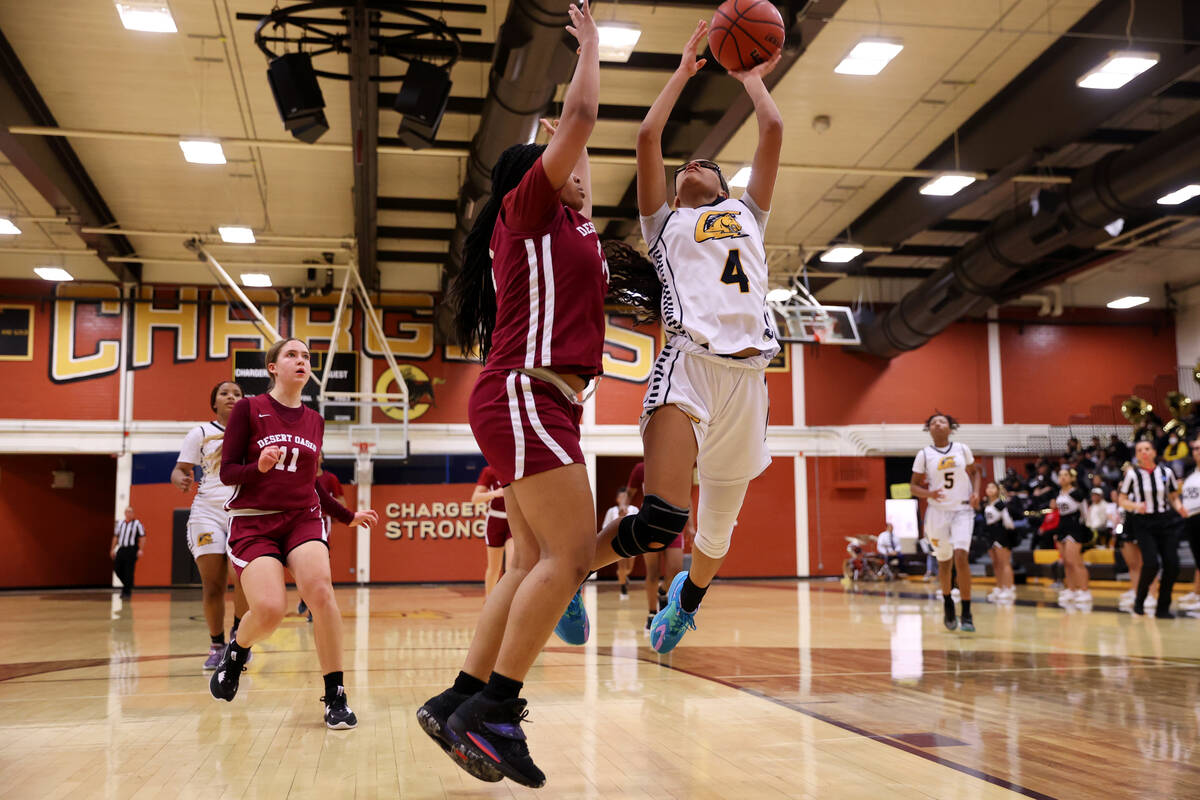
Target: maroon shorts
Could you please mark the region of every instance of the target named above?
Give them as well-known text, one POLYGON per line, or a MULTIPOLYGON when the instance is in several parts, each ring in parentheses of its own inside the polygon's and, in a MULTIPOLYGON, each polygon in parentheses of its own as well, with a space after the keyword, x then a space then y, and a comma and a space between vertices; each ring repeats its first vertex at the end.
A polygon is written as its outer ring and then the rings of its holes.
POLYGON ((486 543, 488 547, 502 547, 511 536, 511 532, 506 518, 488 516, 486 527, 486 543))
POLYGON ((308 509, 260 515, 231 516, 228 546, 231 560, 239 575, 250 562, 259 557, 272 557, 285 564, 287 555, 298 546, 310 541, 320 541, 328 546, 327 534, 320 512, 320 506, 308 509))
POLYGON ((469 420, 474 435, 483 455, 504 486, 519 479, 573 463, 585 463, 579 442, 582 407, 569 401, 559 389, 550 384, 515 371, 483 372, 476 381, 469 400, 469 420))

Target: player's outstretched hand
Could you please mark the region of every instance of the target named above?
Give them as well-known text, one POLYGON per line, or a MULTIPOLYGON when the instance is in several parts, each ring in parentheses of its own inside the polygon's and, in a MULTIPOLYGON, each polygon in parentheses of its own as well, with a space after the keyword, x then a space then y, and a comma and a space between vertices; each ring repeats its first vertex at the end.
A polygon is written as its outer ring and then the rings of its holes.
POLYGON ((572 4, 567 9, 572 23, 566 26, 566 30, 578 41, 581 50, 583 46, 590 44, 598 48, 598 30, 591 14, 588 0, 581 0, 579 5, 572 4))
POLYGON ((557 130, 559 120, 557 119, 552 120, 545 118, 539 118, 539 124, 542 130, 546 133, 547 141, 553 138, 557 130))
POLYGON ((775 53, 776 54, 766 61, 748 70, 730 71, 727 73, 744 84, 747 80, 754 79, 761 79, 771 72, 780 61, 782 54, 782 50, 775 53))
POLYGON ((185 473, 181 473, 171 482, 182 492, 187 492, 192 487, 194 480, 192 476, 185 473))
POLYGON ((376 511, 368 509, 368 510, 356 512, 350 526, 355 527, 365 525, 369 527, 375 526, 378 522, 378 515, 376 511))
POLYGON ((257 465, 260 472, 265 473, 271 470, 280 460, 283 456, 283 449, 275 445, 270 445, 262 450, 259 456, 257 465))
POLYGON ((695 75, 708 61, 704 58, 697 58, 697 53, 708 31, 708 21, 700 20, 684 48, 680 63, 679 70, 689 78, 695 75))

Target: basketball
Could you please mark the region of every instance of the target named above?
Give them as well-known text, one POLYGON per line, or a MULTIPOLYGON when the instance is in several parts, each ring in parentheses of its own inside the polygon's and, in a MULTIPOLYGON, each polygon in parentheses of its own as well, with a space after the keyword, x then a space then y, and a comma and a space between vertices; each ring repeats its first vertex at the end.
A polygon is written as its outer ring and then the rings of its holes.
POLYGON ((781 49, 785 36, 782 17, 774 5, 766 0, 726 0, 717 9, 710 25, 709 36, 710 49, 721 65, 730 71, 745 71, 770 59, 781 49))

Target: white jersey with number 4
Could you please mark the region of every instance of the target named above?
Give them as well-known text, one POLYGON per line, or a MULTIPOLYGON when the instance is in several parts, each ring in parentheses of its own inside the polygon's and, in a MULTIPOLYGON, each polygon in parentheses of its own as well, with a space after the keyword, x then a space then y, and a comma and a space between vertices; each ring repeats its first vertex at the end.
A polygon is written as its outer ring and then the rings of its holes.
POLYGON ((959 442, 951 442, 944 449, 929 445, 918 452, 914 461, 912 473, 926 475, 927 487, 931 492, 940 489, 944 491, 942 497, 939 501, 931 497, 927 500, 930 506, 943 509, 954 510, 968 507, 972 489, 967 467, 974 463, 973 455, 967 446, 959 442))
POLYGON ((727 356, 754 348, 769 360, 779 352, 776 328, 765 298, 768 287, 768 272, 763 240, 768 213, 761 210, 747 194, 739 199, 727 198, 696 208, 683 207, 672 210, 665 204, 652 215, 641 217, 642 232, 663 288, 661 310, 664 325, 676 348, 727 356))

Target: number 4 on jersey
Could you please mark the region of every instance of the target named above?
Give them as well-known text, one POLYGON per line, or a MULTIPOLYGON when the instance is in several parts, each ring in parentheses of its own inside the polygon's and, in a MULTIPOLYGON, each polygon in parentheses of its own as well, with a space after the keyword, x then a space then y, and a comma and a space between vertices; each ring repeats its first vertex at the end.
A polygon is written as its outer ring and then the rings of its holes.
POLYGON ((740 251, 737 249, 731 249, 728 255, 721 278, 721 282, 728 284, 737 284, 739 288, 739 293, 749 293, 749 283, 742 266, 740 258, 740 251))

